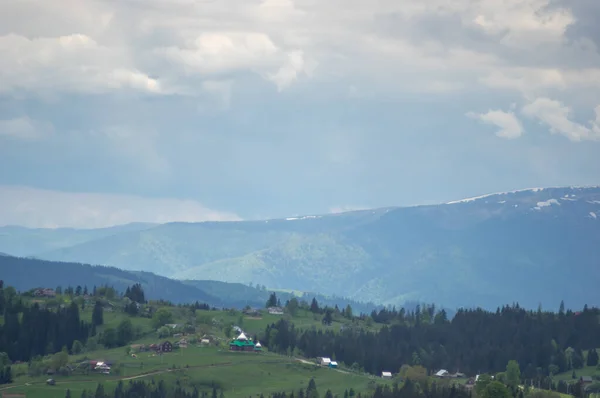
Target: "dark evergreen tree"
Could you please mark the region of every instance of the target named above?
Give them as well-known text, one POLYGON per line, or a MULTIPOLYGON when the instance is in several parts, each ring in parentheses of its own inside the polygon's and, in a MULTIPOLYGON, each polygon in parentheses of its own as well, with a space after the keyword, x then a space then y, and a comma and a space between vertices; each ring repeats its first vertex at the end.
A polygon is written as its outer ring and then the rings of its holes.
POLYGON ((103 316, 103 307, 100 301, 98 299, 95 303, 92 314, 92 323, 94 326, 98 326, 103 324, 104 323, 103 316))
POLYGON ((277 298, 276 293, 272 292, 270 295, 268 300, 267 301, 265 306, 266 308, 273 307, 277 306, 277 298))

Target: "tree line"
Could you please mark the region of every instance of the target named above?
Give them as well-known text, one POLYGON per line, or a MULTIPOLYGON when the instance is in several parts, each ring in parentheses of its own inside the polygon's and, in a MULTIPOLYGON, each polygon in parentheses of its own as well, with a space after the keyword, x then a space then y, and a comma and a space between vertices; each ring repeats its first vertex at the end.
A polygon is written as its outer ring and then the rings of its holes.
POLYGON ((78 305, 73 302, 69 305, 54 311, 47 308, 41 308, 37 302, 30 306, 24 304, 23 300, 11 286, 0 288, 0 308, 4 317, 4 321, 0 328, 0 352, 5 352, 12 361, 26 361, 36 356, 42 356, 60 351, 64 347, 72 347, 74 341, 86 342, 88 338, 92 333, 92 325, 81 320, 78 305))
MULTIPOLYGON (((600 310, 586 307, 581 311, 543 312, 541 308, 536 311, 528 311, 516 305, 500 307, 494 312, 477 309, 461 309, 449 320, 444 311, 435 312, 434 307, 422 312, 418 307, 413 311, 383 309, 370 315, 371 320, 385 323, 379 331, 369 331, 362 328, 345 328, 338 333, 332 330, 298 329, 289 321, 282 319, 268 326, 261 338, 271 351, 282 353, 299 352, 310 358, 325 356, 375 374, 385 371, 397 371, 398 364, 421 365, 431 373, 440 369, 470 374, 491 373, 501 372, 508 361, 515 358, 523 371, 523 377, 527 379, 538 379, 547 375, 582 368, 584 364, 584 350, 600 347, 600 310)), ((597 354, 586 358, 589 364, 597 363, 597 354)))

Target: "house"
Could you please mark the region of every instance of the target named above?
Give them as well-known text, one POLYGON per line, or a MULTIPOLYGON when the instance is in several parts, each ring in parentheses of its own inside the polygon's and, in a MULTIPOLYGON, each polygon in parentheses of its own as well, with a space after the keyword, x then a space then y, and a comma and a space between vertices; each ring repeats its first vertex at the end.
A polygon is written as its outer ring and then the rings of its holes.
POLYGON ((268 309, 268 313, 274 315, 283 315, 284 313, 283 308, 279 307, 269 307, 268 309))
POLYGON ((260 342, 257 342, 254 348, 256 352, 257 351, 262 351, 262 344, 261 346, 260 342))
POLYGON ((208 339, 201 339, 200 343, 203 345, 208 345, 210 344, 210 340, 208 339))
POLYGON ((262 314, 260 312, 259 310, 250 308, 247 308, 243 310, 243 314, 247 316, 258 317, 262 314))
POLYGON ((592 376, 582 376, 580 377, 580 381, 583 385, 587 385, 593 383, 593 379, 592 376))
POLYGON ((328 366, 330 368, 336 368, 338 367, 338 363, 335 361, 331 361, 328 366))
POLYGON ((184 338, 175 343, 175 345, 181 348, 186 348, 188 347, 188 343, 187 339, 184 338))
POLYGON ((168 341, 164 341, 158 345, 158 351, 161 352, 172 352, 173 348, 173 344, 172 343, 168 341))
POLYGON ((94 371, 101 373, 108 374, 110 373, 111 367, 110 365, 104 362, 100 361, 92 361, 90 364, 94 371))
POLYGON ((447 370, 443 369, 442 369, 435 373, 435 377, 442 378, 449 377, 449 372, 447 370))
POLYGON ((230 351, 238 351, 251 352, 255 352, 255 345, 252 340, 247 338, 243 332, 235 339, 231 341, 229 345, 230 347, 230 351))
POLYGON ((33 293, 35 297, 55 297, 56 295, 56 291, 55 293, 54 289, 46 288, 37 288, 39 289, 35 289, 33 293))
POLYGON ((330 362, 331 364, 331 359, 326 357, 320 357, 322 358, 318 358, 319 362, 321 366, 329 366, 330 362))
POLYGON ((384 379, 390 379, 392 378, 392 374, 391 372, 383 371, 381 377, 384 379))

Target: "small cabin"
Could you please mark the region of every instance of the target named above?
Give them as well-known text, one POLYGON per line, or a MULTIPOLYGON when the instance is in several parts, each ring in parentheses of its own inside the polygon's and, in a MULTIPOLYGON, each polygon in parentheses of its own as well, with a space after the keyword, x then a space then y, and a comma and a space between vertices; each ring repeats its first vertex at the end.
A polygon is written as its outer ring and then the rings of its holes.
POLYGON ((329 366, 330 362, 331 364, 331 359, 327 357, 322 357, 318 359, 321 366, 329 366))
POLYGON ((329 365, 327 366, 330 368, 336 368, 338 367, 338 363, 335 361, 330 361, 329 365))
POLYGON ((392 378, 392 374, 391 372, 383 371, 381 377, 384 379, 390 379, 392 378))

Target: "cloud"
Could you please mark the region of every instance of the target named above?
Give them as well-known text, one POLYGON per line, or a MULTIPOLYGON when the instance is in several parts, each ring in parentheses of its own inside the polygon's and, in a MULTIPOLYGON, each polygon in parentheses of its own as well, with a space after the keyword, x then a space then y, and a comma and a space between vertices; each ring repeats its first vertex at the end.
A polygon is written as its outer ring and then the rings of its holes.
POLYGON ((35 121, 26 116, 17 118, 4 120, 0 120, 0 139, 2 136, 19 140, 34 141, 44 137, 47 134, 53 132, 53 126, 49 123, 35 121))
POLYGON ((512 111, 506 112, 499 110, 489 110, 487 113, 479 114, 471 112, 467 113, 468 117, 479 120, 484 123, 497 126, 500 129, 495 133, 499 137, 509 139, 514 139, 519 137, 524 133, 523 127, 520 121, 512 111))
POLYGON ((360 0, 71 0, 55 1, 0 1, 0 119, 4 128, 0 140, 0 184, 44 187, 67 192, 92 190, 126 194, 193 198, 202 203, 217 203, 244 216, 327 212, 332 203, 366 203, 373 204, 438 202, 484 190, 504 191, 522 186, 596 183, 600 170, 597 136, 600 123, 591 113, 600 98, 600 55, 594 14, 598 1, 536 0, 382 0, 375 2, 360 0), (526 133, 530 139, 513 140, 510 145, 499 145, 496 137, 468 127, 491 128, 501 137, 515 138, 526 133), (551 128, 557 134, 588 141, 589 145, 576 145, 545 133, 551 128), (547 167, 556 158, 571 160, 559 170, 547 167), (486 127, 464 117, 469 110, 472 116, 486 127), (537 99, 552 99, 553 104, 543 104, 537 99))
POLYGON ((140 71, 128 61, 127 54, 116 48, 111 48, 100 45, 91 37, 81 34, 74 34, 62 36, 37 38, 32 39, 16 34, 9 34, 0 37, 0 93, 19 91, 60 91, 95 94, 124 89, 128 89, 157 94, 170 92, 159 81, 140 71))
POLYGON ((87 193, 63 192, 16 186, 0 186, 0 225, 19 225, 34 228, 56 228, 63 227, 86 228, 98 228, 134 222, 150 222, 161 223, 177 221, 188 222, 213 221, 228 221, 241 220, 236 214, 210 209, 195 201, 189 200, 162 198, 146 198, 130 195, 119 195, 87 193))
POLYGON ((570 140, 576 142, 591 140, 600 140, 600 129, 598 128, 600 124, 600 106, 596 107, 595 111, 596 119, 590 122, 590 127, 584 125, 573 121, 570 118, 572 113, 572 109, 558 101, 547 98, 537 98, 532 102, 524 106, 522 110, 523 114, 536 119, 541 123, 549 127, 551 133, 564 135, 570 140))

